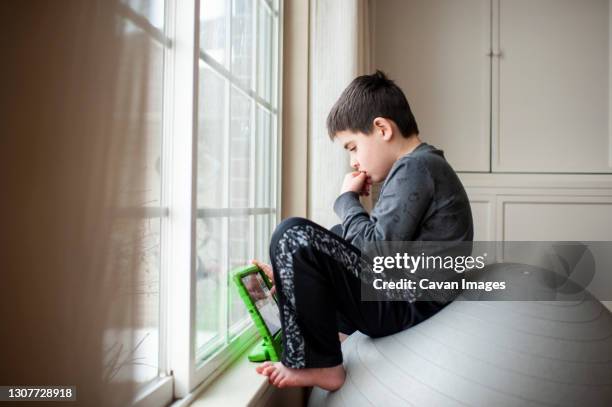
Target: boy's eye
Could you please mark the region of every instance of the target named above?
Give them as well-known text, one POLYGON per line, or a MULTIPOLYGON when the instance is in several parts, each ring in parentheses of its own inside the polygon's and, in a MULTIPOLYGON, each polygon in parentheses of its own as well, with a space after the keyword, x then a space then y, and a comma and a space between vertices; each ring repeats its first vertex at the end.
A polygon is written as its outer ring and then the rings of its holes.
POLYGON ((348 150, 351 152, 356 151, 356 147, 352 147, 348 150))

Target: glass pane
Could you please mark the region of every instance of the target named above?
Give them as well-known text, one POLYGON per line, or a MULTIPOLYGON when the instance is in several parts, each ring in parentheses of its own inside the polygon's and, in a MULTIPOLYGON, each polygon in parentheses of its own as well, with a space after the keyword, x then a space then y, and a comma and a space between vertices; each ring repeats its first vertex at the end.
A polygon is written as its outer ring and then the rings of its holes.
MULTIPOLYGON (((224 290, 226 286, 226 264, 225 260, 226 244, 226 237, 224 231, 224 224, 227 218, 198 218, 196 225, 196 249, 197 253, 196 266, 196 338, 195 343, 196 351, 200 351, 206 345, 217 340, 224 342, 225 329, 224 290)), ((199 352, 199 356, 204 356, 199 352)))
POLYGON ((258 73, 257 78, 257 92, 262 98, 268 102, 272 103, 272 86, 274 74, 272 55, 273 45, 273 32, 274 20, 267 7, 261 4, 258 6, 258 24, 257 59, 258 57, 257 66, 258 73))
MULTIPOLYGON (((231 217, 229 221, 230 226, 229 229, 230 233, 229 237, 230 253, 229 251, 230 270, 245 266, 254 255, 252 247, 254 230, 254 216, 231 217)), ((248 312, 232 282, 230 291, 230 327, 244 320, 248 316, 248 312)))
POLYGON ((270 153, 270 158, 269 162, 271 170, 270 169, 271 175, 269 181, 270 205, 275 208, 277 207, 277 194, 279 193, 278 189, 278 170, 277 166, 278 162, 278 118, 278 114, 271 114, 270 117, 271 122, 270 139, 270 145, 269 149, 270 153))
MULTIPOLYGON (((105 378, 112 381, 146 383, 159 375, 160 247, 161 210, 155 215, 148 215, 144 209, 161 209, 161 176, 163 69, 163 46, 127 19, 122 18, 119 22, 122 36, 121 55, 117 62, 117 76, 116 109, 112 121, 127 136, 118 165, 122 167, 118 173, 127 175, 118 180, 120 187, 120 207, 112 224, 109 251, 114 257, 113 267, 115 271, 126 270, 117 286, 116 296, 109 298, 108 309, 122 309, 126 321, 106 331, 103 337, 105 378)), ((128 2, 148 16, 156 16, 163 24, 163 0, 146 5, 135 2, 128 2)))
POLYGON ((255 229, 255 257, 261 261, 265 262, 269 264, 269 242, 271 235, 270 224, 271 226, 271 219, 273 219, 275 215, 273 214, 264 214, 256 216, 255 229))
MULTIPOLYGON (((277 19, 260 0, 202 1, 202 35, 211 37, 202 39, 202 49, 211 57, 230 68, 232 84, 221 74, 214 72, 218 67, 200 63, 200 69, 197 201, 198 208, 234 208, 273 207, 275 194, 275 128, 277 117, 259 106, 245 89, 259 92, 269 103, 274 104, 276 42, 274 30, 277 19), (256 45, 255 30, 260 23, 263 30, 256 45), (227 15, 231 15, 231 36, 222 37, 229 27, 227 15), (223 59, 225 55, 230 55, 229 61, 223 59), (231 41, 231 55, 227 52, 231 41), (220 3, 226 3, 227 8, 221 7, 220 3), (255 90, 256 79, 260 86, 255 90)), ((202 357, 231 340, 250 320, 248 313, 233 284, 228 277, 231 270, 248 264, 250 259, 255 257, 268 262, 269 239, 276 219, 276 214, 228 215, 215 218, 197 218, 197 277, 196 344, 198 357, 202 357)))
POLYGON ((159 322, 160 306, 159 302, 160 286, 160 234, 161 218, 145 219, 140 222, 141 240, 140 257, 141 265, 135 281, 135 287, 136 302, 135 306, 138 311, 136 315, 136 325, 134 335, 135 348, 132 357, 136 364, 136 381, 143 382, 153 379, 158 376, 159 352, 159 322))
MULTIPOLYGON (((121 58, 118 64, 118 83, 117 106, 121 107, 115 113, 115 123, 134 137, 126 141, 126 156, 142 156, 142 151, 145 150, 145 162, 141 168, 131 168, 127 171, 140 171, 132 178, 121 179, 121 201, 124 206, 149 206, 158 207, 161 202, 161 153, 162 131, 163 62, 164 50, 161 44, 150 38, 148 34, 127 20, 122 21, 124 39, 121 58), (145 183, 136 193, 133 189, 134 177, 145 183)), ((126 166, 133 167, 133 160, 126 160, 126 166)))
POLYGON ((200 62, 200 86, 198 108, 198 162, 197 185, 197 208, 219 208, 227 206, 227 192, 226 136, 227 121, 226 116, 226 93, 229 85, 225 79, 219 76, 202 62, 200 62))
POLYGON ((240 92, 232 88, 231 95, 230 144, 230 178, 229 182, 230 194, 230 207, 235 208, 246 208, 252 206, 251 193, 253 190, 252 183, 254 179, 253 173, 251 169, 252 159, 251 161, 252 133, 252 103, 251 99, 245 96, 240 92))
POLYGON ((248 89, 253 89, 254 49, 254 25, 253 10, 254 0, 234 0, 232 6, 232 24, 231 47, 231 72, 241 86, 248 89))
POLYGON ((146 186, 144 192, 144 198, 142 202, 145 206, 159 207, 161 204, 161 197, 162 177, 161 171, 162 167, 161 162, 162 142, 163 120, 163 70, 164 50, 162 45, 156 41, 149 40, 149 61, 147 69, 147 100, 145 106, 144 118, 140 125, 144 125, 146 142, 139 147, 146 149, 146 157, 145 166, 142 170, 145 172, 146 186))
POLYGON ((133 10, 144 17, 154 26, 158 28, 163 30, 164 24, 164 0, 122 0, 127 5, 133 10))
POLYGON ((129 308, 123 307, 126 312, 134 316, 132 327, 110 329, 105 332, 103 340, 105 352, 104 362, 106 375, 111 381, 120 381, 144 383, 156 378, 159 372, 159 289, 160 259, 159 255, 160 219, 143 219, 126 217, 117 219, 113 222, 111 236, 111 249, 117 256, 115 268, 119 270, 137 268, 136 274, 127 274, 117 285, 116 298, 110 298, 109 309, 113 302, 124 302, 128 298, 129 308), (136 230, 139 236, 135 239, 131 233, 136 230))
POLYGON ((270 114, 265 110, 258 106, 257 111, 257 140, 255 144, 256 148, 256 166, 255 175, 256 179, 255 200, 255 207, 273 207, 271 199, 270 189, 272 185, 272 162, 271 140, 272 136, 271 119, 270 114))
POLYGON ((201 2, 200 13, 200 20, 201 24, 200 35, 200 48, 223 66, 228 67, 228 60, 227 56, 229 47, 228 44, 228 28, 229 30, 228 18, 229 0, 207 0, 201 2))
MULTIPOLYGON (((217 347, 225 343, 226 317, 227 249, 227 218, 203 218, 200 214, 197 219, 196 236, 196 337, 195 346, 198 357, 205 357, 217 347)), ((200 68, 198 112, 198 139, 197 208, 223 208, 228 206, 228 188, 227 135, 228 122, 226 105, 229 83, 201 61, 200 68)))
POLYGON ((278 17, 274 17, 273 21, 272 34, 272 68, 271 70, 273 73, 271 89, 272 93, 271 98, 273 107, 276 108, 278 107, 278 97, 279 75, 279 65, 278 61, 279 57, 279 32, 278 17))

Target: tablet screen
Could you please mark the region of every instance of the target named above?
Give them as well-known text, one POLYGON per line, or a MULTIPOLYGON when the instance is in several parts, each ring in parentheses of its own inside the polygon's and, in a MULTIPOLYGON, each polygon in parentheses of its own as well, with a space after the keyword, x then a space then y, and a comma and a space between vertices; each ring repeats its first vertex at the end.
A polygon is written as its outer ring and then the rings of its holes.
POLYGON ((257 308, 267 327, 273 337, 281 328, 279 308, 264 280, 259 272, 244 275, 241 280, 244 286, 247 290, 253 302, 257 308))

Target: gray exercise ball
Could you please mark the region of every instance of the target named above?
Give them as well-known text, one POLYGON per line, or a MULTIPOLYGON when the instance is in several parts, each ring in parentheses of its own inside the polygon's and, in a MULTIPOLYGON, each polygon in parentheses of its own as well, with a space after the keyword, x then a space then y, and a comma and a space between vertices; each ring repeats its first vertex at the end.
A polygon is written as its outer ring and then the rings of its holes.
POLYGON ((581 299, 566 301, 455 301, 429 319, 407 330, 387 337, 372 339, 358 332, 350 336, 342 345, 347 378, 343 387, 333 393, 317 388, 313 389, 308 407, 327 406, 458 406, 612 406, 612 314, 602 303, 585 293, 581 299))

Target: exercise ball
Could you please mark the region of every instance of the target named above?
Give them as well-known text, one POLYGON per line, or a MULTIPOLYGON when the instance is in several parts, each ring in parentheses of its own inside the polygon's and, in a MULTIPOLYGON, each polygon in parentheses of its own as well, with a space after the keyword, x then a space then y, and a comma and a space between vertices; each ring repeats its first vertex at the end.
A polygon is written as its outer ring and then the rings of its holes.
MULTIPOLYGON (((313 388, 308 406, 386 406, 612 406, 612 313, 600 302, 585 292, 578 299, 562 301, 464 301, 461 297, 424 322, 391 336, 373 339, 357 332, 349 337, 342 345, 345 367, 347 374, 345 384, 335 393, 313 388)), ((534 284, 533 276, 525 276, 530 284, 534 284)))

